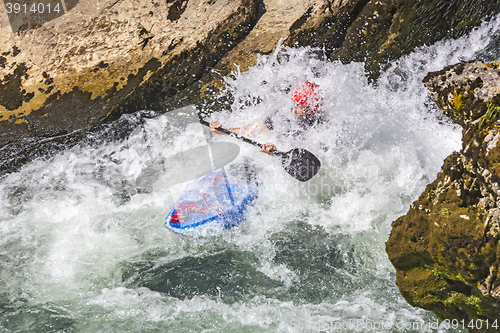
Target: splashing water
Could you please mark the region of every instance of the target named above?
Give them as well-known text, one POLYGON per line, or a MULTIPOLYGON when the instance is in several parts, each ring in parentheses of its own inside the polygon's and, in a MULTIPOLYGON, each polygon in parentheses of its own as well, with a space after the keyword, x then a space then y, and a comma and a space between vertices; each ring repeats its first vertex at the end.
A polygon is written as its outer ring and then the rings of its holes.
MULTIPOLYGON (((168 232, 162 224, 170 206, 182 188, 165 173, 165 162, 169 156, 211 141, 236 142, 225 136, 212 136, 198 124, 192 123, 180 128, 173 125, 168 114, 144 121, 123 141, 75 146, 46 161, 36 161, 0 180, 0 322, 4 331, 75 332, 117 331, 226 332, 437 332, 437 320, 433 314, 407 305, 394 285, 395 273, 384 251, 392 221, 405 213, 411 203, 436 176, 445 157, 461 146, 461 129, 442 116, 430 99, 421 81, 426 74, 462 60, 471 60, 481 54, 492 55, 491 43, 500 30, 500 17, 474 30, 466 37, 425 47, 391 64, 376 84, 369 84, 361 63, 344 64, 322 60, 317 51, 306 48, 293 49, 280 47, 271 56, 260 56, 255 67, 244 73, 236 73, 228 79, 226 90, 234 99, 231 112, 215 112, 210 117, 228 127, 251 123, 277 112, 289 112, 291 102, 287 94, 291 86, 299 81, 309 80, 321 85, 325 98, 323 107, 329 122, 299 140, 280 137, 272 132, 259 134, 254 139, 261 142, 275 142, 280 150, 302 147, 312 151, 322 160, 322 170, 308 183, 299 183, 283 171, 277 159, 258 152, 255 147, 242 144, 238 162, 252 160, 260 183, 260 196, 248 212, 248 221, 215 237, 183 237, 168 232)), ((440 324, 439 332, 453 332, 440 324)))

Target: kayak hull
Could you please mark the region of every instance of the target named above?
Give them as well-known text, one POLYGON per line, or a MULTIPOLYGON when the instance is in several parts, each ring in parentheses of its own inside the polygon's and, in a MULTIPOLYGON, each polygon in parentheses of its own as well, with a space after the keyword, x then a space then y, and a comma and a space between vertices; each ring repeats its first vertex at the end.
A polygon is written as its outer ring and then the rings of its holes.
POLYGON ((256 189, 246 184, 237 183, 228 181, 226 175, 220 172, 213 172, 195 181, 182 193, 180 197, 173 205, 165 221, 165 226, 170 230, 176 233, 188 235, 205 235, 214 234, 237 225, 245 220, 246 209, 258 196, 256 189))

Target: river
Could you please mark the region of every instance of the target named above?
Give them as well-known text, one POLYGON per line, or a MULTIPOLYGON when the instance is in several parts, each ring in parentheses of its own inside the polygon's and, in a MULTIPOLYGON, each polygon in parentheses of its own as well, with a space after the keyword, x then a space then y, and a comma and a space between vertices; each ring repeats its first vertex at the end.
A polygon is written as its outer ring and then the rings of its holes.
POLYGON ((322 169, 310 182, 300 183, 284 172, 278 159, 265 155, 254 147, 225 136, 212 135, 195 122, 177 126, 168 113, 152 117, 149 111, 124 116, 118 121, 134 128, 122 140, 99 140, 110 133, 98 133, 48 159, 39 159, 0 179, 0 332, 458 332, 429 312, 406 304, 395 284, 395 271, 385 254, 385 243, 391 231, 391 223, 403 214, 438 173, 445 157, 461 148, 461 128, 443 116, 431 100, 422 82, 424 75, 460 61, 480 58, 493 61, 499 55, 500 17, 473 30, 468 36, 423 47, 389 65, 375 85, 366 79, 363 63, 344 64, 322 60, 321 50, 279 47, 273 55, 259 57, 257 66, 227 78, 225 91, 234 97, 230 112, 216 112, 209 116, 227 126, 247 124, 276 112, 287 112, 291 105, 287 92, 294 83, 308 79, 320 85, 325 98, 323 107, 329 122, 299 140, 263 133, 253 138, 260 142, 275 142, 282 151, 298 146, 314 151, 322 162, 322 169), (171 156, 212 141, 238 143, 241 150, 233 165, 250 160, 259 180, 259 197, 247 212, 247 220, 235 227, 213 236, 180 236, 163 227, 169 208, 184 186, 163 171, 171 156))

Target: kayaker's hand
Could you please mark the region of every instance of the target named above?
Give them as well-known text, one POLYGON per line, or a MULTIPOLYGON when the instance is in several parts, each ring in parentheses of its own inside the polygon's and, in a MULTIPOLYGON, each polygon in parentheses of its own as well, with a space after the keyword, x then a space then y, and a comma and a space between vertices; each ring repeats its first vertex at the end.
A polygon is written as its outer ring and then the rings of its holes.
POLYGON ((209 126, 210 126, 211 131, 217 134, 221 135, 222 133, 218 131, 217 130, 216 128, 220 126, 220 123, 218 122, 210 122, 209 126))
POLYGON ((276 146, 274 144, 270 143, 265 143, 267 144, 263 144, 261 149, 259 151, 266 153, 272 156, 275 154, 271 153, 271 150, 277 150, 276 146))

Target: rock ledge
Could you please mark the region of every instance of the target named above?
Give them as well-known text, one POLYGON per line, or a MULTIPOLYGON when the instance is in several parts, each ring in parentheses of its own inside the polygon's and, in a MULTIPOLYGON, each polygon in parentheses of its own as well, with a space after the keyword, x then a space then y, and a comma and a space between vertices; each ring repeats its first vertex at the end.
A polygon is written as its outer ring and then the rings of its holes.
MULTIPOLYGON (((394 221, 390 237, 386 244, 386 251, 397 272, 396 282, 404 298, 412 305, 433 311, 441 318, 456 319, 488 319, 490 323, 497 319, 500 303, 500 277, 499 273, 500 257, 500 188, 498 183, 500 179, 500 73, 498 63, 473 62, 457 64, 427 75, 424 82, 432 98, 447 116, 463 127, 463 146, 461 151, 454 153, 446 159, 441 171, 434 182, 428 185, 417 201, 412 204, 407 214, 394 221)), ((487 332, 484 328, 476 331, 487 332)))

